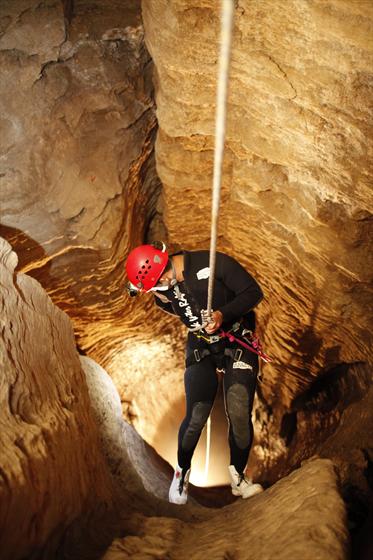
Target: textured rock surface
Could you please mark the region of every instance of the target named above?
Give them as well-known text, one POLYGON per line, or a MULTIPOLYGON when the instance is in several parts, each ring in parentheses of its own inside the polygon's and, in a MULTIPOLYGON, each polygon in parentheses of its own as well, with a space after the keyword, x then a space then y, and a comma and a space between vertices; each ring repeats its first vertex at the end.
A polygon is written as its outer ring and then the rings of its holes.
POLYGON ((171 474, 166 465, 144 442, 133 428, 123 420, 120 397, 113 382, 104 369, 91 359, 77 354, 71 323, 66 314, 55 306, 37 281, 27 275, 14 273, 18 258, 7 242, 0 237, 0 303, 1 315, 0 358, 2 366, 0 432, 0 538, 1 560, 68 558, 72 560, 97 558, 116 534, 122 533, 133 513, 197 519, 204 516, 192 498, 190 506, 180 513, 166 501, 171 474))
POLYGON ((1 318, 0 353, 2 365, 0 395, 1 402, 0 411, 0 547, 2 560, 15 560, 26 557, 52 559, 58 555, 81 559, 93 557, 112 540, 114 533, 112 494, 112 483, 102 454, 83 373, 75 346, 71 323, 66 315, 53 304, 37 281, 23 274, 14 275, 17 258, 7 242, 0 238, 0 298, 1 318))
MULTIPOLYGON (((20 256, 18 270, 34 275, 72 319, 79 345, 107 369, 119 389, 124 414, 149 442, 162 446, 170 433, 173 448, 161 450, 173 462, 178 419, 182 414, 182 327, 153 308, 151 297, 132 302, 123 293, 123 260, 129 248, 146 238, 164 237, 187 248, 208 246, 218 14, 214 0, 144 0, 142 6, 147 46, 155 63, 154 76, 160 129, 156 142, 157 167, 164 189, 155 174, 153 147, 156 126, 152 85, 153 64, 144 43, 139 1, 101 0, 64 1, 65 17, 58 1, 3 0, 1 4, 0 57, 4 78, 1 82, 1 230, 20 256)), ((371 467, 371 433, 357 438, 372 417, 364 395, 371 385, 372 320, 369 309, 372 284, 372 254, 367 250, 372 231, 368 186, 372 183, 371 153, 372 3, 364 0, 283 0, 240 0, 235 3, 235 24, 219 247, 237 257, 259 279, 267 297, 259 308, 259 321, 268 352, 275 358, 273 365, 266 365, 255 411, 257 441, 252 454, 257 475, 271 484, 312 453, 323 452, 340 466, 345 489, 355 481, 360 493, 367 486, 371 467), (354 427, 354 447, 350 449, 351 423, 354 427)), ((134 444, 142 447, 141 441, 129 430, 134 444)))
MULTIPOLYGON (((72 319, 79 346, 106 367, 119 387, 125 415, 149 442, 154 442, 155 427, 172 407, 176 393, 180 401, 182 388, 175 390, 175 379, 182 379, 181 332, 173 339, 173 349, 169 344, 172 322, 154 309, 149 299, 139 305, 124 294, 124 258, 130 247, 140 242, 146 235, 164 235, 157 202, 160 185, 154 169, 154 142, 155 122, 151 61, 144 44, 139 1, 120 2, 110 1, 100 2, 86 1, 66 2, 66 20, 59 1, 40 2, 27 0, 0 2, 2 33, 0 40, 0 55, 4 78, 0 83, 1 105, 1 222, 0 231, 19 255, 18 269, 37 278, 52 298, 72 319), (144 349, 151 336, 155 338, 155 346, 164 349, 157 354, 157 365, 136 367, 144 357, 144 349), (147 391, 142 390, 143 373, 147 379, 147 391), (157 422, 149 423, 146 409, 157 422), (139 332, 139 325, 152 325, 139 332), (162 407, 158 404, 162 385, 162 407)), ((174 455, 174 446, 168 456, 174 455)))
POLYGON ((133 427, 123 419, 122 407, 118 390, 108 373, 92 359, 86 356, 80 356, 81 363, 85 373, 91 405, 94 413, 103 451, 112 476, 115 490, 115 501, 121 517, 128 519, 134 512, 151 515, 167 515, 190 519, 196 516, 204 516, 203 510, 197 506, 196 501, 211 507, 220 503, 228 503, 233 500, 229 490, 221 492, 220 488, 207 492, 195 487, 191 483, 189 491, 190 497, 188 507, 184 508, 178 508, 168 503, 168 492, 173 473, 173 469, 146 444, 133 427))
MULTIPOLYGON (((236 3, 220 225, 220 248, 233 254, 257 277, 265 292, 265 300, 259 307, 260 329, 274 363, 264 367, 264 381, 260 388, 262 406, 257 408, 257 433, 263 445, 255 448, 267 469, 279 458, 287 455, 287 442, 300 427, 299 402, 305 404, 310 392, 319 390, 325 401, 330 393, 338 394, 335 370, 345 370, 343 384, 347 392, 363 394, 372 381, 372 253, 368 247, 372 236, 371 201, 372 169, 369 158, 372 152, 372 42, 373 4, 364 0, 327 2, 288 0, 282 2, 241 0, 236 3), (319 376, 324 380, 317 390, 319 376), (361 367, 364 375, 355 374, 361 367)), ((163 184, 164 219, 171 241, 185 240, 186 247, 208 246, 209 227, 218 27, 217 2, 149 0, 142 2, 146 42, 155 64, 157 115, 159 126, 156 147, 157 169, 163 184)), ((330 430, 338 424, 339 412, 322 407, 303 424, 309 442, 323 436, 322 424, 330 430)))
MULTIPOLYGON (((275 358, 275 365, 267 366, 268 374, 264 390, 266 397, 288 403, 321 371, 342 362, 367 361, 367 350, 372 347, 371 320, 367 307, 371 297, 372 256, 368 251, 369 236, 372 232, 371 207, 372 170, 368 159, 371 149, 372 115, 370 110, 371 90, 373 4, 365 1, 318 1, 268 2, 242 1, 236 3, 220 230, 220 247, 228 249, 256 274, 267 295, 259 313, 267 326, 265 337, 275 358)), ((148 0, 143 5, 146 41, 156 67, 157 116, 160 128, 157 140, 157 170, 164 186, 165 221, 172 241, 187 240, 188 246, 196 246, 208 240, 216 74, 218 15, 217 2, 148 0)))
POLYGON ((330 461, 317 460, 309 463, 274 485, 271 489, 249 500, 239 500, 219 511, 211 512, 208 518, 197 523, 165 518, 133 518, 130 536, 116 540, 104 556, 102 560, 117 560, 134 558, 143 559, 188 559, 199 560, 206 559, 223 560, 229 558, 255 560, 300 558, 312 560, 316 558, 323 560, 341 560, 347 558, 348 550, 348 539, 345 526, 345 510, 337 489, 335 474, 330 461))
POLYGON ((72 20, 64 19, 61 1, 53 0, 41 3, 36 0, 1 2, 2 35, 0 39, 0 53, 3 77, 0 87, 1 103, 2 200, 1 211, 2 232, 19 254, 20 260, 19 270, 29 273, 38 279, 56 302, 72 317, 80 345, 86 349, 94 346, 96 356, 107 360, 111 345, 123 339, 123 316, 127 303, 123 294, 124 273, 122 262, 130 244, 141 240, 156 217, 154 198, 160 183, 154 173, 153 136, 156 123, 153 108, 151 72, 152 63, 144 45, 139 2, 75 2, 72 20))
POLYGON ((159 471, 152 464, 144 443, 138 435, 134 428, 123 420, 121 401, 117 390, 110 376, 93 360, 85 356, 81 356, 81 363, 86 375, 89 394, 96 418, 105 455, 113 476, 117 499, 124 505, 131 503, 131 508, 136 507, 143 511, 152 505, 152 514, 160 502, 153 497, 165 499, 168 493, 169 479, 159 471))

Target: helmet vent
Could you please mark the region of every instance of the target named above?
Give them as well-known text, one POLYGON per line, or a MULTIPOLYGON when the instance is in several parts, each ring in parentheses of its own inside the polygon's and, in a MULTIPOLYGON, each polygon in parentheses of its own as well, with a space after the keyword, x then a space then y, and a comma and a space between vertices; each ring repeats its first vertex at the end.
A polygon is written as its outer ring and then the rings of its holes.
POLYGON ((135 285, 140 282, 141 285, 141 291, 149 292, 156 284, 161 275, 164 271, 168 259, 168 255, 163 244, 162 243, 162 248, 156 248, 151 245, 145 245, 137 247, 131 251, 127 259, 126 268, 128 279, 135 285))

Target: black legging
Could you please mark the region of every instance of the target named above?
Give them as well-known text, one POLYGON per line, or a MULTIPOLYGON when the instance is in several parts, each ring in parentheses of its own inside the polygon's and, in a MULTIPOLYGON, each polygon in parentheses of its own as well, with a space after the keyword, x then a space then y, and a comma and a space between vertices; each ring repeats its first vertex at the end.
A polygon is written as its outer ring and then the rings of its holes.
MULTIPOLYGON (((238 361, 229 356, 224 356, 225 370, 223 381, 225 409, 229 424, 230 464, 234 465, 238 473, 242 473, 246 467, 253 438, 253 428, 251 416, 258 369, 258 356, 240 347, 243 351, 238 361)), ((223 354, 217 356, 210 354, 197 363, 190 365, 185 371, 186 415, 179 429, 178 444, 178 465, 184 469, 190 468, 192 457, 202 431, 212 408, 218 387, 218 378, 216 372, 216 368, 223 354)), ((187 357, 192 354, 193 349, 187 347, 187 357)))

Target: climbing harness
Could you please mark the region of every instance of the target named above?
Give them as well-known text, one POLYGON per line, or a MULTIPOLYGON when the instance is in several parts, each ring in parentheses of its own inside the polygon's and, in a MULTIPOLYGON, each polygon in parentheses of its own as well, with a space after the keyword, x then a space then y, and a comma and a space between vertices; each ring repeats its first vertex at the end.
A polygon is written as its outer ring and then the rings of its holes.
POLYGON ((274 361, 263 351, 259 337, 255 332, 244 328, 240 334, 241 338, 239 338, 234 334, 241 329, 241 322, 235 322, 229 331, 225 331, 221 328, 216 334, 210 335, 207 334, 197 327, 193 329, 187 329, 191 332, 199 339, 210 345, 215 344, 226 338, 231 342, 236 342, 251 352, 257 354, 264 362, 269 363, 274 361))
MULTIPOLYGON (((220 333, 223 338, 227 337, 230 342, 236 342, 251 352, 255 353, 260 357, 267 363, 272 362, 272 359, 268 355, 263 352, 259 338, 255 333, 251 333, 250 339, 245 342, 231 333, 223 331, 221 328, 220 333)), ((241 334, 244 336, 245 331, 241 334)), ((250 330, 245 332, 251 332, 250 330)))
POLYGON ((245 329, 239 335, 243 338, 238 338, 234 333, 240 330, 241 324, 237 321, 228 332, 222 329, 215 335, 209 335, 193 333, 197 338, 205 341, 211 347, 200 349, 194 349, 193 353, 187 358, 186 363, 187 367, 199 362, 209 355, 215 355, 219 353, 229 356, 235 361, 240 361, 242 356, 243 351, 239 348, 226 348, 221 343, 225 337, 231 342, 235 342, 251 352, 256 354, 267 363, 272 362, 272 360, 268 355, 263 352, 259 338, 256 333, 245 329))
MULTIPOLYGON (((218 333, 213 335, 209 335, 201 331, 199 333, 192 331, 194 335, 198 338, 203 340, 209 344, 211 344, 219 341, 222 337, 222 335, 218 333)), ((240 321, 235 323, 234 323, 229 331, 229 333, 238 331, 241 325, 240 321)))
MULTIPOLYGON (((240 349, 223 348, 220 352, 217 348, 215 352, 210 348, 205 348, 203 349, 194 349, 192 354, 186 359, 186 367, 193 365, 200 362, 205 358, 210 355, 214 356, 220 355, 221 357, 226 356, 232 357, 234 361, 240 361, 243 351, 240 349)), ((224 369, 223 367, 218 369, 224 369)))

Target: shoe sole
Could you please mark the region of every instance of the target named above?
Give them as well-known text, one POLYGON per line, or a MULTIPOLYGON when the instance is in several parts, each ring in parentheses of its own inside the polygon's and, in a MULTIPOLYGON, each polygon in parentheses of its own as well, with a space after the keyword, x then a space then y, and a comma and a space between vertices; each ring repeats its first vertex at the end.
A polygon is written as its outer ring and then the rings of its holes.
POLYGON ((171 503, 177 505, 185 505, 187 502, 187 500, 183 501, 173 501, 169 496, 169 503, 171 503))

